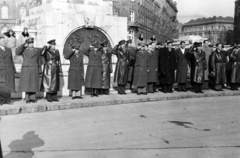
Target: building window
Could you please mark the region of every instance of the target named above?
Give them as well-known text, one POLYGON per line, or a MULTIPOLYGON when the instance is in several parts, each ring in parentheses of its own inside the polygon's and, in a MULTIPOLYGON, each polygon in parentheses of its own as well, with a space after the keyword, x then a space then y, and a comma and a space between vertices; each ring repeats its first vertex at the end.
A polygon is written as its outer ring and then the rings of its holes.
POLYGON ((129 31, 129 36, 128 36, 130 40, 131 38, 134 44, 134 31, 132 30, 129 31))
POLYGON ((134 22, 135 20, 135 15, 133 10, 131 10, 130 13, 130 21, 134 22))
POLYGON ((2 19, 8 19, 8 7, 7 6, 3 6, 1 9, 1 13, 2 19))
POLYGON ((27 16, 26 15, 26 8, 25 7, 21 7, 19 11, 21 17, 27 16))

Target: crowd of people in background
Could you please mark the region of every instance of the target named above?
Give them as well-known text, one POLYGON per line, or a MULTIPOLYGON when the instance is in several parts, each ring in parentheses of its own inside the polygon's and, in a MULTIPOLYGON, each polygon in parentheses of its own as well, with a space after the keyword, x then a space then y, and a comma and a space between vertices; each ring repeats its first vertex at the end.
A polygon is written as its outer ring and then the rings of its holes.
MULTIPOLYGON (((184 41, 180 42, 179 48, 174 48, 172 40, 166 40, 162 46, 153 35, 147 43, 141 35, 138 40, 136 47, 131 40, 122 40, 111 50, 107 49, 109 44, 105 42, 99 43, 91 43, 87 51, 82 51, 81 45, 72 45, 70 50, 63 52, 64 58, 70 61, 68 80, 68 89, 71 91, 72 99, 83 99, 82 94, 82 86, 91 90, 91 97, 97 97, 104 94, 108 96, 111 85, 111 73, 115 72, 113 82, 116 83, 118 94, 122 95, 126 95, 126 87, 128 86, 132 93, 139 95, 146 95, 149 93, 154 93, 161 91, 164 93, 172 93, 174 90, 173 84, 178 83, 177 91, 185 93, 188 89, 188 82, 193 88, 195 93, 202 93, 210 88, 218 91, 222 91, 224 87, 230 87, 231 90, 237 90, 240 82, 240 49, 238 44, 232 45, 227 51, 223 50, 223 44, 217 43, 215 48, 210 47, 208 39, 201 43, 196 42, 187 49, 184 41), (85 54, 89 60, 86 73, 84 71, 84 64, 83 60, 85 54), (113 71, 112 60, 113 55, 117 57, 117 61, 115 71, 113 71)), ((15 92, 15 75, 16 71, 13 58, 21 57, 23 61, 20 76, 19 92, 25 92, 25 97, 26 103, 37 102, 36 93, 40 91, 46 92, 46 101, 51 102, 58 101, 57 93, 60 89, 60 74, 62 73, 60 53, 56 48, 56 39, 48 41, 46 45, 42 48, 34 48, 34 39, 29 36, 27 28, 24 29, 19 39, 20 44, 16 47, 17 43, 14 31, 10 30, 0 37, 0 81, 1 91, 0 96, 1 104, 12 102, 9 93, 15 92), (42 57, 44 61, 42 70, 42 57), (41 74, 41 79, 38 78, 41 74)))

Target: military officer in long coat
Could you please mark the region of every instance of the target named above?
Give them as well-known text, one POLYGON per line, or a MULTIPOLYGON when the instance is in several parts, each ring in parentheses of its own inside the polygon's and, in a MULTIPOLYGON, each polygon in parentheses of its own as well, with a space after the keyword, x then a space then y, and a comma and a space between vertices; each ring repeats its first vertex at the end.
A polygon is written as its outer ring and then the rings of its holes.
POLYGON ((204 40, 203 42, 203 46, 201 47, 201 51, 202 49, 205 53, 206 57, 207 70, 205 72, 204 76, 204 80, 205 80, 203 85, 203 89, 207 89, 208 91, 209 87, 209 68, 211 64, 209 63, 211 63, 210 56, 212 52, 211 48, 209 46, 209 42, 208 40, 204 40))
POLYGON ((185 47, 185 43, 186 42, 182 41, 180 43, 180 49, 179 47, 176 51, 177 70, 176 77, 176 81, 178 84, 178 90, 179 92, 182 91, 186 92, 187 90, 186 86, 187 82, 187 78, 190 73, 190 70, 188 56, 188 51, 185 47))
MULTIPOLYGON (((12 93, 15 92, 15 72, 16 72, 11 49, 4 46, 5 44, 5 40, 3 35, 0 35, 0 77, 4 79, 7 83, 12 93)), ((10 103, 10 100, 7 102, 10 103)))
POLYGON ((19 87, 19 91, 24 92, 26 92, 26 103, 34 102, 38 101, 36 99, 36 92, 39 92, 39 75, 41 72, 41 53, 45 51, 45 48, 41 49, 34 48, 33 43, 34 43, 34 39, 32 38, 28 38, 25 43, 22 44, 17 48, 16 53, 18 55, 22 55, 23 59, 23 62, 21 70, 19 87))
POLYGON ((41 86, 41 91, 47 92, 46 93, 46 98, 48 102, 52 102, 52 101, 56 102, 59 101, 57 97, 57 93, 60 89, 60 73, 62 73, 61 64, 61 62, 59 50, 56 49, 56 40, 54 39, 47 42, 49 45, 50 46, 44 46, 45 50, 46 51, 42 53, 42 55, 45 61, 43 71, 41 86))
POLYGON ((172 42, 167 42, 167 48, 163 48, 161 51, 160 56, 160 64, 159 62, 160 68, 160 83, 162 84, 163 88, 163 92, 166 93, 172 93, 173 91, 173 85, 175 81, 175 76, 176 64, 176 60, 175 51, 172 47, 172 42))
POLYGON ((115 54, 117 56, 118 60, 116 66, 114 78, 114 82, 116 82, 118 87, 118 94, 123 95, 127 94, 126 93, 125 91, 128 79, 129 63, 129 53, 127 49, 125 44, 126 44, 125 40, 121 40, 115 48, 114 47, 113 54, 115 54))
POLYGON ((211 61, 212 69, 213 69, 211 73, 214 77, 214 89, 217 91, 222 91, 223 85, 226 84, 226 58, 225 54, 222 50, 222 45, 221 43, 217 43, 216 46, 216 50, 213 52, 211 61))
POLYGON ((238 86, 240 83, 240 50, 239 46, 236 46, 232 51, 230 55, 229 54, 230 58, 230 71, 231 69, 230 84, 231 90, 238 90, 238 86))
POLYGON ((105 94, 107 95, 109 94, 110 84, 111 77, 110 76, 113 71, 112 68, 112 52, 107 49, 107 43, 102 43, 101 45, 102 47, 102 51, 101 49, 102 53, 101 57, 102 59, 102 69, 103 67, 102 74, 102 81, 101 94, 105 94))
POLYGON ((134 74, 134 81, 133 83, 134 87, 137 87, 137 93, 138 95, 142 94, 146 95, 147 94, 148 78, 149 66, 149 55, 147 51, 147 46, 145 49, 145 44, 143 43, 140 44, 140 49, 134 53, 136 57, 135 67, 134 74))
POLYGON ((148 93, 152 93, 156 92, 156 85, 158 82, 158 78, 159 74, 158 67, 159 51, 160 50, 156 49, 156 42, 150 42, 152 43, 148 44, 148 53, 149 59, 149 63, 148 67, 149 65, 148 81, 148 93))
POLYGON ((102 52, 99 50, 98 45, 97 43, 96 43, 89 47, 91 48, 83 53, 89 58, 89 60, 88 65, 86 73, 85 82, 85 87, 91 89, 91 97, 95 97, 94 96, 98 97, 99 90, 102 88, 102 74, 103 70, 102 66, 102 52))
POLYGON ((70 61, 70 64, 68 76, 68 89, 72 91, 72 99, 83 99, 82 94, 82 87, 84 83, 84 69, 83 56, 83 52, 81 51, 80 50, 78 46, 74 46, 71 51, 65 52, 64 53, 64 58, 70 61))
POLYGON ((205 54, 206 53, 199 48, 199 43, 197 42, 195 42, 193 46, 190 50, 189 56, 190 55, 189 59, 191 63, 191 82, 194 87, 196 93, 205 93, 201 90, 203 89, 204 77, 204 72, 207 68, 205 54))

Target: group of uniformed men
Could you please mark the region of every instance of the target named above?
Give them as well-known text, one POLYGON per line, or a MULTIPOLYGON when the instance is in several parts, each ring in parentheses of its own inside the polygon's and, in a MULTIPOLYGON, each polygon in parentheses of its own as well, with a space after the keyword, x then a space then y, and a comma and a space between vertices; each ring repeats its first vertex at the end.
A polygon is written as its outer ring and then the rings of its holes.
MULTIPOLYGON (((196 41, 189 49, 185 48, 185 42, 182 41, 179 48, 175 50, 170 40, 165 41, 164 47, 160 45, 153 36, 149 42, 146 44, 141 36, 139 39, 138 45, 135 47, 131 40, 126 41, 122 40, 111 50, 108 49, 106 42, 100 43, 94 43, 90 45, 88 51, 82 52, 79 46, 72 46, 70 50, 63 53, 65 59, 70 61, 68 80, 68 89, 71 90, 72 99, 82 99, 82 86, 84 85, 86 89, 90 89, 92 97, 102 94, 109 94, 110 84, 110 74, 113 72, 112 67, 112 55, 114 54, 118 58, 114 76, 114 81, 117 85, 118 94, 122 95, 126 95, 126 86, 129 85, 131 90, 139 95, 157 92, 157 87, 160 87, 164 93, 173 93, 173 83, 178 83, 178 91, 187 91, 187 84, 189 80, 196 93, 203 93, 203 89, 209 89, 209 86, 220 92, 226 84, 230 85, 232 90, 238 90, 238 85, 240 82, 240 48, 236 45, 230 48, 227 52, 222 49, 223 45, 218 43, 214 52, 208 45, 208 41, 204 40, 202 48, 196 41), (84 70, 83 55, 86 55, 89 59, 86 75, 84 80, 84 70)), ((16 54, 23 56, 23 62, 20 76, 19 91, 26 93, 26 103, 37 102, 36 92, 41 91, 47 92, 46 97, 48 102, 58 101, 57 96, 60 85, 60 73, 62 73, 60 55, 59 51, 55 48, 56 44, 56 40, 52 40, 48 42, 48 46, 44 46, 42 49, 34 48, 33 44, 35 39, 29 38, 16 49, 16 54), (41 62, 41 57, 44 57, 44 66, 42 71, 41 62), (39 74, 42 74, 41 82, 39 82, 39 74)), ((0 85, 1 89, 0 96, 1 104, 10 102, 9 92, 15 92, 15 69, 11 49, 4 46, 4 36, 0 36, 0 85)))

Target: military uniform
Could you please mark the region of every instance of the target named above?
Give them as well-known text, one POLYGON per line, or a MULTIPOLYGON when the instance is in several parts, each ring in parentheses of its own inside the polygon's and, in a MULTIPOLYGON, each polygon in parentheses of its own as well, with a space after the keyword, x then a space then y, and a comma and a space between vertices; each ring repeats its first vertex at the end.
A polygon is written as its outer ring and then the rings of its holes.
MULTIPOLYGON (((48 48, 47 49, 45 45, 44 49, 45 51, 41 54, 43 57, 45 61, 44 67, 43 70, 41 86, 41 91, 47 92, 46 97, 46 99, 50 102, 54 101, 58 101, 57 97, 57 93, 60 89, 60 73, 62 73, 61 64, 60 54, 58 50, 56 49, 51 49, 51 46, 48 48)), ((51 45, 55 45, 56 45, 55 40, 52 40, 47 43, 51 45)))
POLYGON ((19 91, 24 92, 26 92, 26 102, 29 103, 32 101, 32 102, 36 102, 36 92, 39 92, 39 75, 41 72, 41 57, 40 59, 41 53, 45 50, 41 49, 40 49, 28 47, 25 46, 27 42, 29 44, 34 42, 33 38, 31 38, 26 40, 26 43, 22 44, 17 48, 16 53, 18 55, 22 55, 23 57, 23 62, 21 70, 19 87, 19 91))
MULTIPOLYGON (((90 88, 92 91, 91 96, 98 96, 98 93, 101 88, 102 88, 102 74, 103 70, 102 66, 102 56, 101 58, 102 53, 101 51, 92 49, 87 50, 89 51, 84 52, 85 55, 88 56, 89 60, 87 69, 86 73, 85 82, 85 86, 86 88, 90 88)), ((94 45, 95 49, 97 48, 97 45, 94 45)))
POLYGON ((83 58, 83 54, 84 53, 80 52, 79 48, 75 48, 71 51, 65 52, 64 55, 65 59, 68 59, 70 62, 70 64, 68 76, 68 89, 72 91, 72 99, 73 99, 77 98, 82 99, 82 87, 84 83, 84 67, 83 58), (78 53, 75 53, 75 51, 78 51, 78 53))

